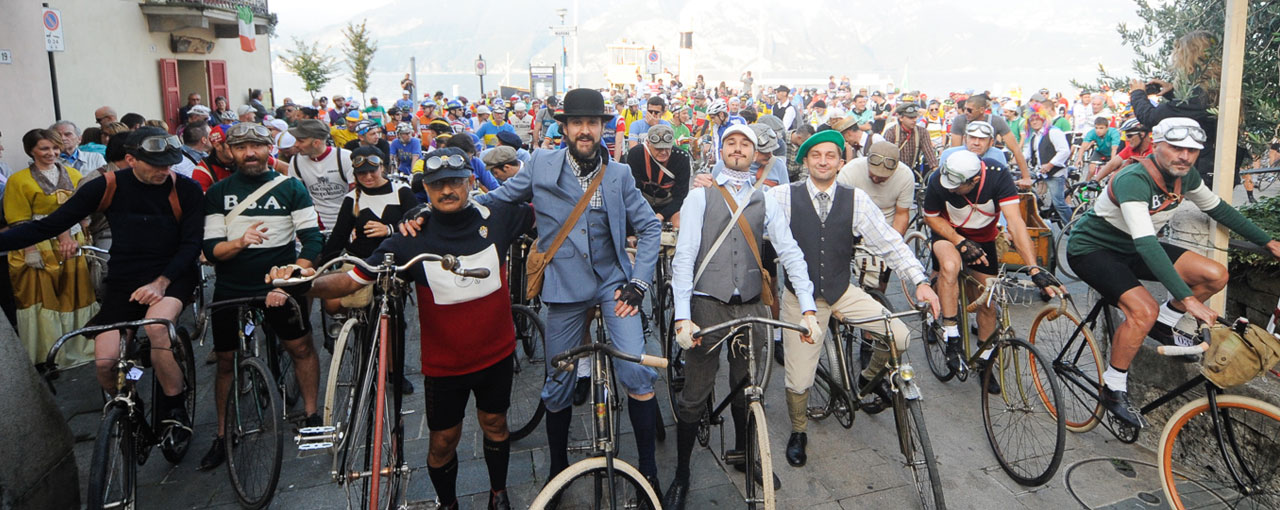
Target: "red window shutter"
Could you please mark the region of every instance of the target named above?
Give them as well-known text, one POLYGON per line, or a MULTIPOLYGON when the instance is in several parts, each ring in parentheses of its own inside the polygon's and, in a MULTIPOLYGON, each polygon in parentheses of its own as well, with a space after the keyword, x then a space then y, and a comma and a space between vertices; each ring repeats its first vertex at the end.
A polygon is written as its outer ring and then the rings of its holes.
POLYGON ((181 102, 181 95, 179 85, 177 59, 159 59, 163 117, 172 132, 176 132, 179 122, 178 112, 181 102))
POLYGON ((222 97, 227 98, 230 105, 230 102, 226 62, 218 60, 210 60, 206 62, 207 66, 207 70, 209 97, 207 100, 208 104, 213 105, 216 97, 222 97))

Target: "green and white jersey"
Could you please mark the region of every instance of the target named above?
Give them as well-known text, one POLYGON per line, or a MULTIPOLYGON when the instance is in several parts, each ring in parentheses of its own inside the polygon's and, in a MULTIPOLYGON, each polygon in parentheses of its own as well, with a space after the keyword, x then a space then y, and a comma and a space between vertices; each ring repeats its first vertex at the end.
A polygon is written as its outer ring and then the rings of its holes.
POLYGON ((295 178, 289 178, 277 185, 228 223, 226 217, 242 200, 280 175, 272 170, 261 175, 250 177, 238 172, 214 184, 205 195, 205 225, 203 247, 206 258, 214 263, 216 273, 215 294, 224 297, 246 297, 264 294, 272 288, 263 278, 273 266, 292 264, 299 258, 310 260, 317 260, 323 244, 323 237, 319 229, 317 214, 310 196, 302 182, 295 178), (214 248, 219 242, 241 238, 245 231, 259 221, 267 239, 260 244, 249 246, 233 257, 222 261, 213 256, 214 248), (295 239, 303 246, 300 251, 296 248, 295 239))
POLYGON ((1135 253, 1134 239, 1145 236, 1153 236, 1166 225, 1183 200, 1189 200, 1203 211, 1209 211, 1221 204, 1221 199, 1204 185, 1202 178, 1194 169, 1181 178, 1183 192, 1181 197, 1172 196, 1176 183, 1166 175, 1165 188, 1169 193, 1163 192, 1139 162, 1121 169, 1094 202, 1094 206, 1071 231, 1069 254, 1077 255, 1101 248, 1123 253, 1135 253), (1126 208, 1143 214, 1131 216, 1127 221, 1124 212, 1126 208), (1175 200, 1160 211, 1160 206, 1170 199, 1175 200))

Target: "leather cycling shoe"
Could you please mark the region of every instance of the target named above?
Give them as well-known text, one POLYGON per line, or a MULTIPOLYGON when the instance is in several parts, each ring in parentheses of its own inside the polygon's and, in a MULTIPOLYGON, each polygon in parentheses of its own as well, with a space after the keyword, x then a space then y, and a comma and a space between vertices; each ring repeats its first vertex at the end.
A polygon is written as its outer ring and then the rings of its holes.
POLYGON ((960 337, 947 337, 945 340, 945 348, 946 364, 950 370, 954 372, 959 370, 961 365, 961 358, 963 351, 960 337))
POLYGON ((225 437, 216 437, 213 442, 210 449, 201 460, 199 467, 199 471, 206 471, 211 470, 221 465, 225 460, 225 437))
POLYGON ((587 401, 590 395, 591 386, 589 377, 582 377, 577 379, 574 392, 573 405, 577 406, 581 405, 587 401))
POLYGON ((807 434, 803 432, 793 432, 790 436, 786 449, 786 458, 789 464, 794 467, 801 467, 805 465, 807 458, 805 450, 807 443, 807 434))
MULTIPOLYGON (((992 374, 986 385, 986 391, 991 394, 996 395, 1000 395, 1002 390, 998 380, 999 378, 999 374, 992 374)), ((986 378, 985 374, 994 364, 994 360, 987 360, 982 362, 978 380, 980 384, 986 378)))
MULTIPOLYGON (((877 414, 893 406, 893 395, 886 381, 881 380, 880 384, 876 385, 872 390, 872 394, 861 402, 861 409, 870 415, 877 414)), ((865 387, 868 381, 861 375, 858 376, 858 387, 865 387)))
POLYGON ((498 492, 490 492, 488 507, 489 510, 510 510, 511 506, 507 491, 503 490, 498 492))
POLYGON ((689 481, 676 478, 669 487, 663 499, 663 508, 667 510, 684 510, 686 505, 689 488, 689 481))
POLYGON ((1099 394, 1099 399, 1102 406, 1115 417, 1132 426, 1139 428, 1145 427, 1146 423, 1139 410, 1132 403, 1129 398, 1127 391, 1115 391, 1108 387, 1104 383, 1099 394))

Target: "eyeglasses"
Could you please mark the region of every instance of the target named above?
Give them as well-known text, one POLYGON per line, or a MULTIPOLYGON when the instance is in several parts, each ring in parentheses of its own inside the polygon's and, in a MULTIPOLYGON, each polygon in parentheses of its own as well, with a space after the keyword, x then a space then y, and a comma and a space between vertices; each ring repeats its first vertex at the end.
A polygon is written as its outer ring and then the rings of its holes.
POLYGON ((674 135, 670 132, 658 133, 651 132, 647 134, 647 139, 650 144, 665 143, 673 143, 674 139, 674 135))
POLYGON ((452 188, 457 188, 462 186, 468 182, 468 178, 456 177, 450 178, 440 179, 426 184, 426 187, 436 190, 443 189, 447 187, 452 188))
POLYGON ((145 152, 158 153, 164 153, 168 148, 181 149, 181 143, 178 137, 174 135, 168 135, 166 136, 155 136, 146 138, 141 141, 137 148, 145 152))
POLYGON ((648 114, 649 113, 653 115, 660 115, 663 113, 662 110, 648 110, 648 114))
POLYGON ((1163 135, 1163 139, 1167 141, 1174 142, 1181 141, 1189 138, 1198 143, 1204 143, 1207 139, 1205 131, 1201 128, 1197 126, 1176 126, 1167 130, 1163 135))
POLYGON ((380 167, 384 165, 384 161, 379 155, 360 155, 352 158, 351 161, 353 168, 361 167, 367 164, 380 167))
POLYGON ((897 159, 877 154, 868 155, 868 162, 873 165, 887 167, 896 169, 899 160, 897 159))
POLYGON ((442 157, 440 156, 433 156, 427 159, 425 163, 427 170, 434 171, 447 167, 449 169, 458 169, 465 168, 466 164, 466 159, 462 156, 454 154, 442 157))
POLYGON ((228 132, 228 137, 236 136, 234 137, 245 136, 251 133, 264 137, 270 137, 270 132, 268 128, 260 124, 245 122, 234 124, 228 132))
POLYGON ((1125 138, 1138 137, 1142 136, 1144 132, 1140 131, 1134 131, 1130 132, 1127 132, 1124 134, 1125 138))

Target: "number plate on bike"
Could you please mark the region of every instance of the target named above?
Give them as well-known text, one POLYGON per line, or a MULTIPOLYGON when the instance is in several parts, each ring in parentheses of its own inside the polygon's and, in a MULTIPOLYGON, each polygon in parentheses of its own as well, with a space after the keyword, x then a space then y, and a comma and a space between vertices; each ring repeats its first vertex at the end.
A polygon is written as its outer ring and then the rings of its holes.
POLYGON ((140 380, 143 374, 143 370, 137 367, 133 367, 129 369, 126 375, 126 379, 132 381, 136 381, 140 380))

